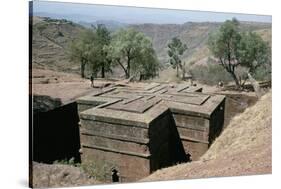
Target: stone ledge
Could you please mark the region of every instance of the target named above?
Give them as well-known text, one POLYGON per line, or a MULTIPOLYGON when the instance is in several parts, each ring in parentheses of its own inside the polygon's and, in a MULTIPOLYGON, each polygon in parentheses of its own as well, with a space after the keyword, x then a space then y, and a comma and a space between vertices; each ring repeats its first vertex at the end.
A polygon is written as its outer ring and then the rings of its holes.
POLYGON ((127 151, 119 151, 114 149, 102 147, 93 145, 89 146, 87 146, 83 144, 80 145, 85 148, 89 148, 96 149, 104 151, 112 152, 126 155, 139 157, 146 158, 152 157, 151 156, 151 154, 136 153, 127 151))
POLYGON ((202 143, 209 144, 209 141, 206 141, 193 138, 189 137, 183 136, 180 135, 180 139, 182 140, 194 142, 202 143))
POLYGON ((104 122, 120 124, 124 125, 140 127, 144 128, 148 128, 149 123, 145 118, 143 114, 139 114, 130 112, 127 112, 109 109, 101 108, 93 108, 87 110, 80 113, 80 119, 87 120, 97 121, 104 122))
POLYGON ((85 120, 81 119, 81 128, 95 132, 104 133, 108 134, 106 135, 112 135, 110 134, 116 135, 125 136, 123 137, 132 136, 130 137, 148 138, 148 128, 144 127, 137 126, 131 125, 119 124, 115 124, 111 122, 104 122, 93 120, 85 120))
POLYGON ((97 136, 110 139, 123 141, 136 143, 139 144, 147 144, 149 143, 149 139, 147 139, 131 137, 125 136, 127 137, 116 135, 108 135, 100 133, 94 133, 90 131, 85 129, 82 129, 80 130, 81 134, 86 135, 93 136, 97 136))
POLYGON ((176 124, 177 128, 188 129, 196 131, 207 132, 209 131, 209 127, 193 126, 192 125, 186 126, 177 125, 176 124))

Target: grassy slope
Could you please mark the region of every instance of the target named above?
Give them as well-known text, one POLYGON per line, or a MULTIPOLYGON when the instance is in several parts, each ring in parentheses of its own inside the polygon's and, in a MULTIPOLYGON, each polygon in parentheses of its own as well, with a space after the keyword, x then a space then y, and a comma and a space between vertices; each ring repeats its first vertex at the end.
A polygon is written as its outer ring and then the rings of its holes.
POLYGON ((205 46, 209 33, 214 31, 218 28, 219 24, 215 23, 186 23, 182 25, 168 24, 162 25, 152 24, 148 24, 134 25, 133 27, 149 36, 152 40, 155 49, 161 62, 168 62, 167 47, 167 43, 168 45, 170 39, 177 36, 187 45, 189 49, 186 52, 184 56, 185 59, 189 58, 190 59, 194 53, 197 53, 197 51, 205 46))
POLYGON ((267 28, 263 29, 255 30, 255 32, 261 36, 263 40, 269 43, 271 47, 272 35, 272 33, 271 28, 267 28))
POLYGON ((203 155, 199 161, 178 165, 157 171, 153 174, 142 180, 147 181, 174 179, 201 178, 207 177, 226 176, 248 175, 255 174, 267 174, 272 172, 272 142, 271 138, 272 128, 272 123, 271 92, 262 97, 255 105, 245 110, 245 112, 233 118, 228 126, 212 145, 208 151, 203 155))
MULTIPOLYGON (((146 34, 152 39, 154 47, 155 48, 159 58, 162 63, 168 62, 167 45, 170 39, 176 36, 180 38, 187 45, 189 49, 185 53, 183 57, 187 64, 188 62, 194 61, 196 62, 206 58, 210 53, 207 47, 207 42, 209 34, 218 30, 221 24, 222 23, 209 23, 211 22, 196 23, 188 22, 182 25, 170 24, 157 25, 159 24, 149 24, 131 25, 136 29, 146 34)), ((243 31, 257 31, 263 36, 265 40, 271 43, 271 25, 269 24, 244 22, 240 24, 243 31)))
POLYGON ((33 36, 32 47, 32 64, 33 68, 38 68, 49 69, 58 71, 77 72, 79 71, 79 64, 69 61, 67 56, 67 52, 68 44, 75 38, 76 38, 83 29, 82 27, 78 25, 73 23, 60 20, 56 21, 49 21, 42 18, 37 17, 33 17, 33 31, 32 38, 33 36), (40 33, 40 27, 44 27, 43 28, 40 33))

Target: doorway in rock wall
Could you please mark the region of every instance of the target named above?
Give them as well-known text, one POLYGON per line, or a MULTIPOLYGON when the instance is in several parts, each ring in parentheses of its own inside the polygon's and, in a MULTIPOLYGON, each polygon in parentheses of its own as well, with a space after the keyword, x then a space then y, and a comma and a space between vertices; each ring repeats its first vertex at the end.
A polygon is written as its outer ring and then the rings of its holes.
POLYGON ((119 173, 117 169, 113 168, 111 172, 112 182, 119 182, 120 181, 119 177, 119 173))

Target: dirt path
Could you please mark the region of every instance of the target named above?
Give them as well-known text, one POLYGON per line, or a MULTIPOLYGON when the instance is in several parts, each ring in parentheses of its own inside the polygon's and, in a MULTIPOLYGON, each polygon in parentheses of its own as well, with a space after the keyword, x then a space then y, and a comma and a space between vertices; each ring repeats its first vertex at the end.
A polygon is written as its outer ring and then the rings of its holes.
POLYGON ((32 69, 32 91, 34 95, 42 95, 49 96, 53 98, 59 98, 62 102, 63 105, 74 100, 78 97, 82 96, 95 91, 101 90, 102 86, 109 82, 105 80, 95 80, 95 88, 90 87, 91 83, 89 79, 82 79, 79 75, 48 70, 38 69, 32 69))

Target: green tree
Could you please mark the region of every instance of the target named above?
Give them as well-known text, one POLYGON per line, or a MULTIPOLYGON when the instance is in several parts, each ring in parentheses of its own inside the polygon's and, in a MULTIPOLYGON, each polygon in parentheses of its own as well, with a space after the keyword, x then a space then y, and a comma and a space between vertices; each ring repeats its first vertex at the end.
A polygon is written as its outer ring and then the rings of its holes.
POLYGON ((150 72, 155 72, 158 68, 158 63, 157 58, 150 39, 143 34, 131 28, 127 29, 121 29, 115 33, 115 34, 110 45, 105 48, 108 53, 108 58, 111 59, 119 65, 123 69, 126 78, 130 78, 132 71, 136 74, 144 74, 148 77, 154 75, 154 73, 148 73, 148 68, 150 72), (150 70, 149 67, 154 69, 150 70))
POLYGON ((96 56, 99 56, 98 63, 95 64, 99 64, 101 72, 101 77, 104 78, 105 76, 105 72, 110 72, 111 70, 111 64, 112 60, 109 58, 108 58, 106 49, 104 47, 110 44, 111 39, 110 34, 110 33, 104 25, 100 24, 99 23, 96 30, 97 38, 98 52, 96 52, 96 56))
POLYGON ((107 53, 104 47, 110 44, 110 32, 102 25, 98 25, 97 28, 88 29, 82 32, 79 37, 70 44, 69 53, 71 60, 79 61, 81 66, 81 77, 84 78, 85 76, 85 70, 87 63, 90 68, 92 73, 95 75, 99 72, 101 72, 101 77, 104 78, 105 76, 105 72, 111 71, 111 59, 108 58, 107 53))
MULTIPOLYGON (((69 49, 69 56, 71 60, 80 62, 81 73, 81 77, 84 78, 85 76, 85 71, 86 63, 87 65, 90 61, 93 62, 95 61, 92 59, 96 59, 95 52, 96 50, 97 52, 97 46, 96 48, 95 44, 97 40, 97 37, 94 31, 90 29, 87 29, 80 34, 78 38, 71 42, 69 49)), ((92 64, 92 69, 96 71, 97 70, 98 70, 97 65, 92 64)))
POLYGON ((43 36, 43 31, 47 28, 47 24, 43 22, 41 23, 40 23, 36 25, 33 27, 37 26, 36 27, 38 30, 40 35, 43 36))
POLYGON ((187 45, 182 43, 180 39, 176 37, 174 37, 168 45, 168 54, 170 58, 169 57, 170 64, 171 64, 173 68, 177 70, 177 77, 179 77, 179 67, 184 73, 184 70, 182 62, 181 57, 183 54, 187 49, 187 45))
POLYGON ((241 66, 244 66, 248 68, 250 74, 255 74, 255 71, 260 67, 270 63, 271 59, 270 53, 271 55, 271 53, 269 45, 257 34, 252 32, 247 32, 249 33, 242 33, 242 37, 238 47, 237 56, 239 60, 237 61, 241 62, 241 66))
POLYGON ((143 56, 140 56, 132 66, 133 66, 132 70, 134 70, 136 75, 140 76, 139 77, 139 80, 146 80, 152 78, 154 78, 157 74, 160 67, 160 64, 157 57, 154 49, 153 49, 151 45, 150 48, 146 48, 142 50, 143 56))
POLYGON ((235 19, 231 20, 229 20, 225 21, 223 25, 220 27, 219 32, 214 35, 212 35, 209 39, 208 43, 210 51, 212 52, 215 57, 219 59, 220 63, 225 69, 231 75, 234 80, 236 85, 240 86, 239 78, 237 76, 235 72, 236 67, 241 63, 239 61, 238 63, 237 53, 239 44, 241 39, 241 35, 239 31, 239 22, 235 19))
POLYGON ((239 88, 243 87, 245 81, 249 77, 245 76, 245 80, 242 84, 242 78, 238 76, 237 67, 240 66, 247 68, 248 70, 247 74, 253 74, 258 67, 269 62, 270 60, 270 49, 268 45, 256 34, 251 32, 246 32, 242 33, 239 24, 238 20, 234 18, 231 20, 226 20, 217 33, 210 36, 208 41, 208 45, 210 50, 214 56, 225 69, 232 77, 235 82, 236 86, 239 88))

